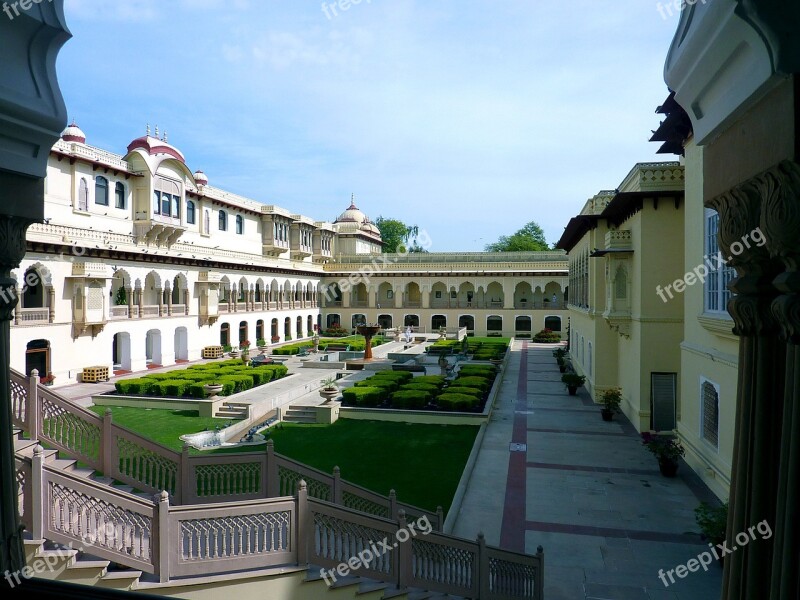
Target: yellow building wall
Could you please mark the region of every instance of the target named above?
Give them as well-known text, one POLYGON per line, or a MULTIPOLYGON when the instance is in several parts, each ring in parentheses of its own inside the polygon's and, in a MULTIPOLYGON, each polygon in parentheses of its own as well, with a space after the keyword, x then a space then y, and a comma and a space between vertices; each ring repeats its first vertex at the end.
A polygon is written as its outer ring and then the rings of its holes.
MULTIPOLYGON (((704 288, 701 282, 687 288, 683 295, 686 318, 681 349, 681 373, 678 433, 686 450, 685 460, 719 498, 727 499, 729 493, 734 432, 738 361, 738 337, 731 333, 733 321, 716 315, 704 315, 704 288), (717 449, 702 437, 701 384, 706 379, 719 387, 719 424, 717 449)), ((703 205, 703 150, 691 143, 686 146, 686 162, 685 271, 689 271, 702 264, 705 258, 704 232, 705 216, 703 205)))

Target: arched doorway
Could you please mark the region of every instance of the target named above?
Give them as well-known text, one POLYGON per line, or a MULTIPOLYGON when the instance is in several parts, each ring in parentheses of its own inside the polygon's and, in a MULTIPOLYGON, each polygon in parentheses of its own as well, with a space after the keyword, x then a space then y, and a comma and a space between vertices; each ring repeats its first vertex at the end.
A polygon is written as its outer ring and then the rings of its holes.
POLYGON ((355 313, 357 314, 352 315, 351 326, 354 330, 358 325, 363 325, 367 323, 365 314, 355 313))
POLYGON ((284 340, 290 340, 292 339, 291 332, 291 319, 287 316, 284 321, 284 340))
POLYGON ((435 332, 441 328, 446 328, 447 324, 447 319, 445 315, 433 315, 431 318, 431 329, 435 332))
POLYGON ((220 345, 224 347, 230 346, 230 327, 229 323, 222 323, 220 330, 220 345))
POLYGON ((315 329, 314 325, 313 318, 310 314, 307 318, 307 333, 309 336, 313 335, 313 330, 315 329))
POLYGON ((555 332, 561 332, 562 328, 562 321, 561 317, 557 316, 549 316, 545 318, 544 323, 546 329, 549 329, 555 332))
POLYGON ((339 326, 341 318, 340 314, 337 313, 327 314, 326 318, 327 328, 330 328, 335 326, 339 326))
POLYGON ((382 314, 378 316, 378 324, 384 329, 388 329, 392 328, 393 320, 392 315, 386 314, 382 314))
POLYGON ((517 316, 515 320, 515 332, 530 333, 532 329, 532 322, 530 316, 517 316))
POLYGON ((301 316, 296 317, 296 339, 300 339, 304 337, 303 332, 303 321, 301 316))
POLYGON ((188 361, 188 331, 186 327, 179 327, 175 329, 174 338, 174 342, 175 358, 176 362, 181 361, 188 361))
POLYGON ((112 347, 113 363, 115 371, 131 371, 131 340, 129 332, 120 332, 114 335, 112 347))
POLYGON ((241 321, 239 325, 239 333, 238 340, 239 344, 248 340, 248 321, 241 321))
POLYGON ((474 332, 474 317, 471 315, 460 315, 458 324, 459 328, 466 328, 469 334, 474 332))
POLYGON ((36 369, 41 377, 43 377, 50 373, 50 344, 49 340, 42 339, 33 340, 27 344, 25 362, 26 366, 25 371, 28 376, 34 368, 36 369))
POLYGON ((495 332, 499 333, 502 332, 503 326, 503 319, 501 316, 493 315, 487 317, 487 332, 491 333, 495 332))
POLYGON ((277 318, 273 318, 271 322, 271 342, 276 343, 279 339, 279 323, 277 318))
POLYGON ((161 343, 161 334, 160 330, 153 329, 148 331, 146 335, 146 361, 148 366, 159 366, 162 364, 161 343))
POLYGON ((264 333, 264 322, 262 319, 258 319, 256 325, 256 341, 265 340, 264 333))
POLYGON ((419 328, 419 316, 415 314, 408 314, 404 316, 404 327, 419 328))

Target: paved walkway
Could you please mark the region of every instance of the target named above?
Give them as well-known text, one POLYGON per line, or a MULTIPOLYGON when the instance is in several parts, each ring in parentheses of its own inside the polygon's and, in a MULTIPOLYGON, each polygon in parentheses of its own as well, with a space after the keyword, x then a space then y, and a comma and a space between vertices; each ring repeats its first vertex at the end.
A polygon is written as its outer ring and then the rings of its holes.
POLYGON ((483 530, 487 543, 533 554, 541 544, 545 553, 545 599, 552 600, 717 600, 720 596, 722 569, 714 564, 666 587, 658 577, 659 569, 667 571, 690 560, 709 548, 700 538, 693 511, 700 501, 714 498, 685 464, 675 480, 661 476, 654 458, 641 444, 638 434, 624 416, 616 415, 613 422, 603 422, 597 408, 583 389, 576 398, 569 396, 561 381, 551 347, 516 340, 507 364, 497 406, 490 422, 453 533, 470 539, 483 530), (511 443, 528 444, 512 452, 511 443))

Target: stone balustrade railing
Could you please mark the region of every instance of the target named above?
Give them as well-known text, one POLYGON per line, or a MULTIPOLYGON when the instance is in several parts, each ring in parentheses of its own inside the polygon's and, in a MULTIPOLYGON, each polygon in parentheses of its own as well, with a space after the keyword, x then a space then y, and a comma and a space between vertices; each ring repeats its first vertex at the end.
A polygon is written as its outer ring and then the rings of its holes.
POLYGON ((30 379, 12 371, 11 395, 14 425, 109 476, 155 494, 152 502, 51 465, 43 448, 37 445, 31 457, 16 456, 21 520, 33 537, 86 549, 90 554, 159 576, 163 583, 179 577, 237 573, 286 565, 315 565, 333 570, 365 549, 389 542, 387 551, 365 562, 358 574, 405 589, 410 587, 469 598, 493 600, 542 598, 543 554, 541 547, 534 557, 487 546, 481 534, 475 542, 440 533, 442 515, 399 504, 393 494, 388 499, 341 480, 337 469, 332 476, 274 454, 271 444, 266 453, 196 456, 170 451, 112 423, 110 413, 102 418, 38 385, 35 372, 30 379), (411 532, 408 522, 425 523, 426 518, 431 527, 411 532), (205 504, 175 504, 181 497, 205 504))

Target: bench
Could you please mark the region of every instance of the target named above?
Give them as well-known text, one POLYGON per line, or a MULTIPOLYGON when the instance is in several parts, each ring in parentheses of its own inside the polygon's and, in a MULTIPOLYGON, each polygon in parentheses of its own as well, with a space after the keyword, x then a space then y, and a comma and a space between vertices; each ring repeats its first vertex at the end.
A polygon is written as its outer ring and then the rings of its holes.
POLYGON ((398 371, 421 372, 424 374, 428 374, 426 368, 424 365, 412 364, 392 364, 392 371, 398 371))
POLYGON ((273 358, 262 355, 253 357, 250 361, 250 366, 253 367, 264 365, 275 364, 275 362, 273 358))
POLYGON ((328 344, 325 350, 328 352, 335 352, 339 351, 340 352, 349 351, 349 345, 339 344, 328 344))

